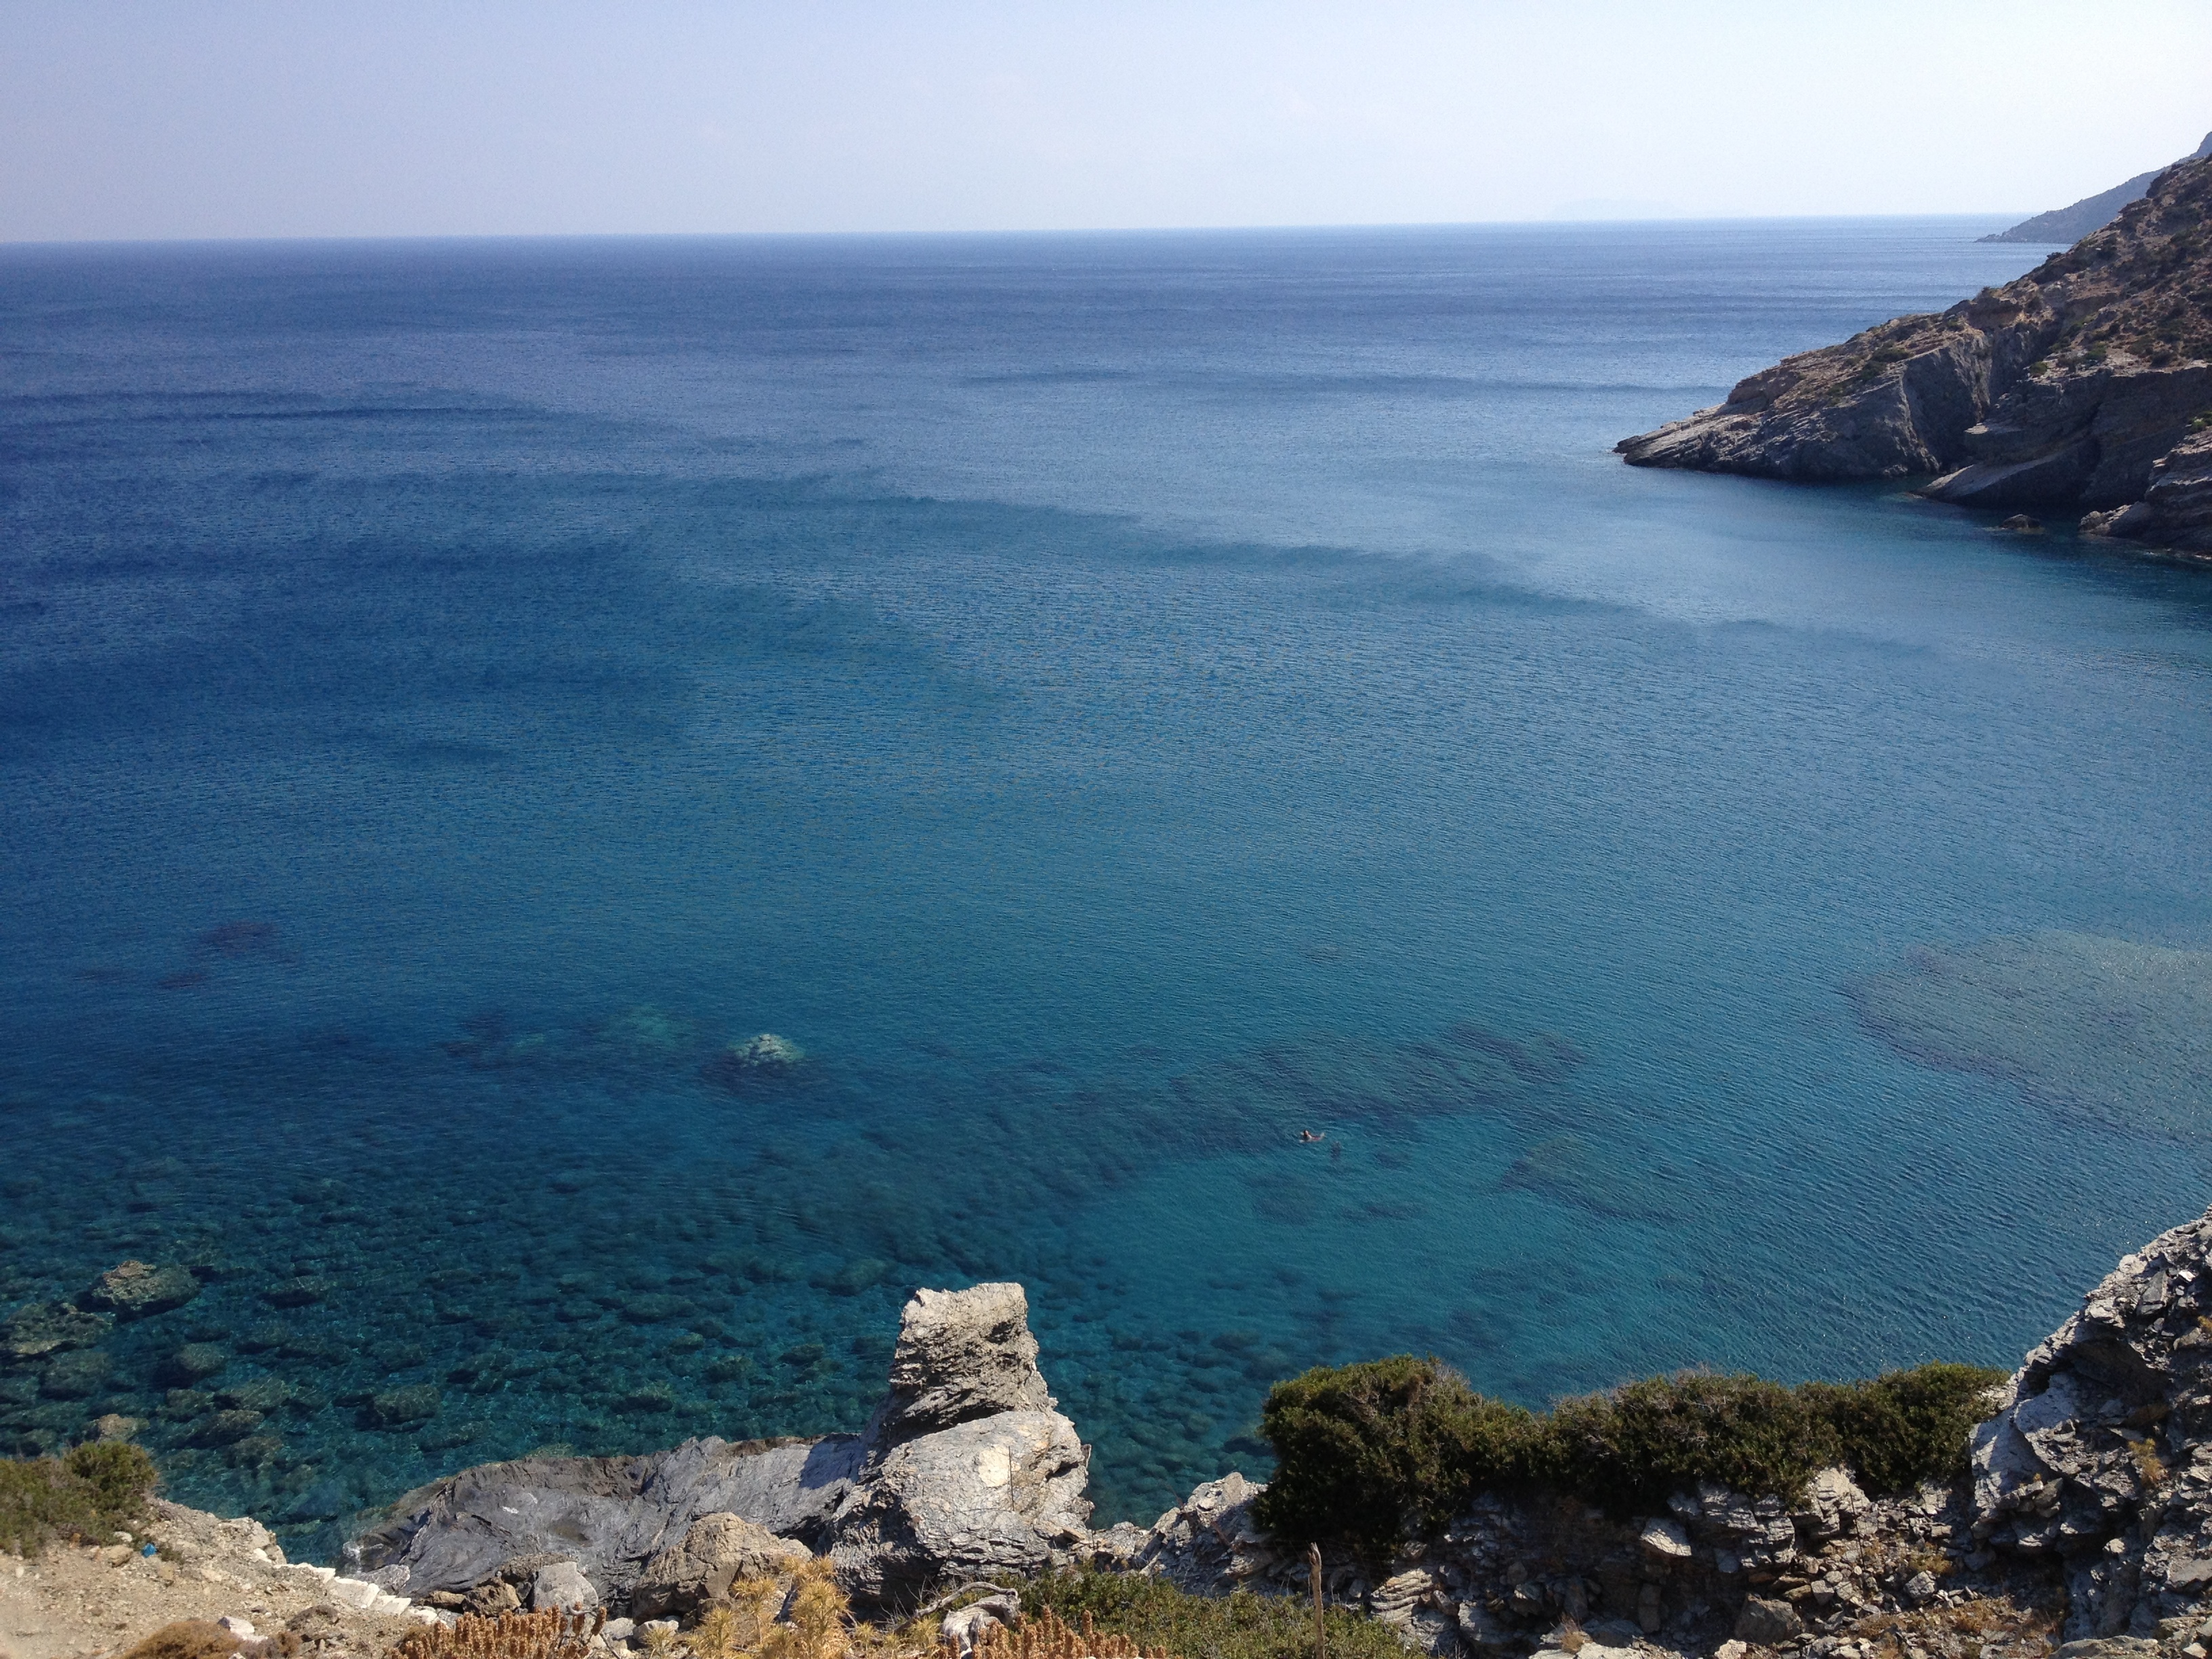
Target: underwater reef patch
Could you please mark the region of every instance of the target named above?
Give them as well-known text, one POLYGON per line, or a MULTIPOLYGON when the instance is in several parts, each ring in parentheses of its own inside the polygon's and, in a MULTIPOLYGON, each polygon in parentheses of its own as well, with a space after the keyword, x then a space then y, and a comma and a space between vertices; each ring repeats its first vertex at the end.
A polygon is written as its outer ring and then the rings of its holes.
POLYGON ((2035 1104, 2088 1115, 2120 1127, 2193 1134, 2212 1121, 2212 955, 2104 936, 2056 930, 1988 939, 1966 946, 1919 946, 1896 969, 1872 975, 1846 988, 1865 1027, 1907 1058, 1927 1066, 1994 1077, 2035 1104))

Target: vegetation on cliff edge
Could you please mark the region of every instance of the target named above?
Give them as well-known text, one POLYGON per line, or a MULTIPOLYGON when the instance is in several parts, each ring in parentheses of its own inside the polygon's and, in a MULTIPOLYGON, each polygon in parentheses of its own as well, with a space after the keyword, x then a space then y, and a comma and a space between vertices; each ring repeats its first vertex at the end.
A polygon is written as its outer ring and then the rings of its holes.
POLYGON ((1379 1560, 1409 1534, 1435 1534, 1480 1492, 1552 1490, 1599 1504, 1615 1516, 1663 1511, 1668 1496, 1704 1480, 1794 1501, 1819 1468, 1844 1465, 1871 1492, 1893 1492, 1964 1471, 1969 1429, 1984 1414, 1984 1397, 2003 1374, 1981 1368, 1939 1363, 1856 1382, 1784 1385, 1753 1376, 1683 1372, 1561 1401, 1544 1414, 1483 1397, 1436 1359, 1402 1356, 1352 1365, 1316 1368, 1272 1389, 1261 1419, 1279 1464, 1256 1510, 1261 1522, 1287 1540, 1341 1538, 1379 1560))
MULTIPOLYGON (((1078 1626, 1087 1613, 1098 1631, 1125 1637, 1148 1652, 1163 1650, 1195 1659, 1310 1659, 1315 1650, 1312 1607, 1304 1600, 1237 1591, 1223 1597, 1188 1594, 1162 1580, 1140 1575, 1092 1571, 1052 1574, 1024 1583, 1020 1589, 1024 1616, 1034 1617, 1048 1610, 1078 1626)), ((1406 1659, 1398 1634, 1391 1627, 1347 1608, 1332 1605, 1327 1610, 1327 1650, 1331 1659, 1406 1659)))
POLYGON ((0 1459, 0 1550, 33 1555, 57 1535, 105 1540, 115 1531, 137 1526, 158 1482, 155 1464, 143 1448, 120 1442, 100 1442, 75 1447, 60 1458, 0 1459))

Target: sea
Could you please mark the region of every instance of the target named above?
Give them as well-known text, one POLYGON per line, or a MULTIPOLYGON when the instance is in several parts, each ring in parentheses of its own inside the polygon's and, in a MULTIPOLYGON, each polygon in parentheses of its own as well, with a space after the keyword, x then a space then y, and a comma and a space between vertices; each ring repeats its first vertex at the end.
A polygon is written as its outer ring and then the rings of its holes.
POLYGON ((2074 537, 2010 532, 1887 483, 1823 489, 1628 469, 1610 451, 1780 357, 2019 275, 2045 250, 1975 241, 1998 221, 1928 218, 1147 234, 28 246, 0 248, 0 1452, 134 1433, 182 1501, 264 1519, 313 1559, 416 1486, 489 1459, 856 1429, 881 1391, 902 1303, 915 1288, 1019 1280, 1058 1401, 1091 1446, 1097 1521, 1149 1520, 1203 1478, 1271 1468, 1259 1413, 1270 1383, 1310 1366, 1412 1351, 1527 1406, 1684 1366, 1838 1379, 1945 1358, 2012 1366, 2124 1253, 2212 1200, 2212 577, 2074 537), (195 1300, 35 1352, 59 1304, 126 1259, 191 1269, 195 1300))

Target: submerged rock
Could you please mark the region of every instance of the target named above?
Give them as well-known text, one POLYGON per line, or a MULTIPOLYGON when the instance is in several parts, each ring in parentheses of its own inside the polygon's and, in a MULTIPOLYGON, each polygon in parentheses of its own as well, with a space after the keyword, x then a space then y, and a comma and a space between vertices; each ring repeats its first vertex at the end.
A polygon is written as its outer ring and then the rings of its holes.
POLYGON ((728 1045, 702 1067, 701 1074, 706 1081, 738 1093, 772 1084, 788 1076, 805 1057, 800 1047, 773 1033, 763 1033, 747 1040, 728 1045))
POLYGON ((100 1341, 113 1324, 112 1316, 85 1312, 62 1304, 32 1304, 18 1310, 0 1325, 0 1357, 21 1361, 64 1351, 89 1347, 100 1341))
POLYGON ((127 1322, 173 1310, 191 1302, 200 1292, 199 1279, 187 1268, 174 1264, 154 1266, 131 1259, 100 1275, 78 1299, 83 1308, 115 1314, 117 1319, 127 1322))

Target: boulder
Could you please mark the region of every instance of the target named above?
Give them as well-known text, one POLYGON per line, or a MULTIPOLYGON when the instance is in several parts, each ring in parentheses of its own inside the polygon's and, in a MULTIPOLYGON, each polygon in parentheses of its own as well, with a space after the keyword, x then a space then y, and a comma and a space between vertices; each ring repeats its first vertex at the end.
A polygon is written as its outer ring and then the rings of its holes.
POLYGON ((1025 1291, 1018 1283, 988 1283, 959 1291, 919 1290, 905 1306, 890 1373, 890 1389, 864 1434, 872 1457, 911 1438, 1004 1412, 1052 1412, 1055 1403, 1036 1364, 1037 1345, 1028 1328, 1025 1291))
POLYGON ((1084 1496, 1089 1455, 1067 1419, 1050 1411, 1012 1411, 973 1420, 897 1443, 863 1473, 834 1520, 831 1554, 840 1581, 860 1607, 875 1610, 909 1599, 944 1578, 1032 1576, 1049 1566, 1054 1550, 1077 1543, 1085 1534, 1091 1506, 1084 1496))
POLYGON ((1774 1646, 1802 1634, 1804 1627, 1796 1610, 1787 1601, 1753 1596, 1747 1600, 1733 1629, 1735 1638, 1758 1646, 1774 1646))
POLYGON ((558 1561, 540 1568, 532 1578, 530 1597, 531 1610, 537 1612, 553 1610, 573 1612, 598 1607, 600 1595, 574 1561, 558 1561))
POLYGON ((1808 1481, 1805 1496, 1790 1516, 1799 1533, 1814 1542, 1823 1543, 1855 1533, 1874 1507, 1866 1494, 1844 1468, 1829 1468, 1816 1472, 1808 1481))
POLYGON ((1018 1597, 1009 1595, 994 1595, 944 1616, 940 1626, 942 1637, 952 1642, 963 1659, 973 1653, 976 1643, 988 1630, 1011 1626, 1018 1621, 1020 1612, 1018 1597))
POLYGON ((730 1512, 717 1512, 693 1521, 678 1545, 658 1553, 648 1560, 629 1594, 631 1616, 640 1620, 671 1616, 690 1621, 708 1603, 724 1595, 737 1579, 784 1576, 811 1558, 805 1546, 781 1538, 756 1523, 730 1512))
POLYGON ((92 1310, 112 1313, 119 1320, 126 1322, 173 1310, 192 1301, 200 1291, 199 1281, 187 1268, 173 1264, 156 1267, 131 1259, 101 1274, 78 1299, 81 1306, 92 1310))

